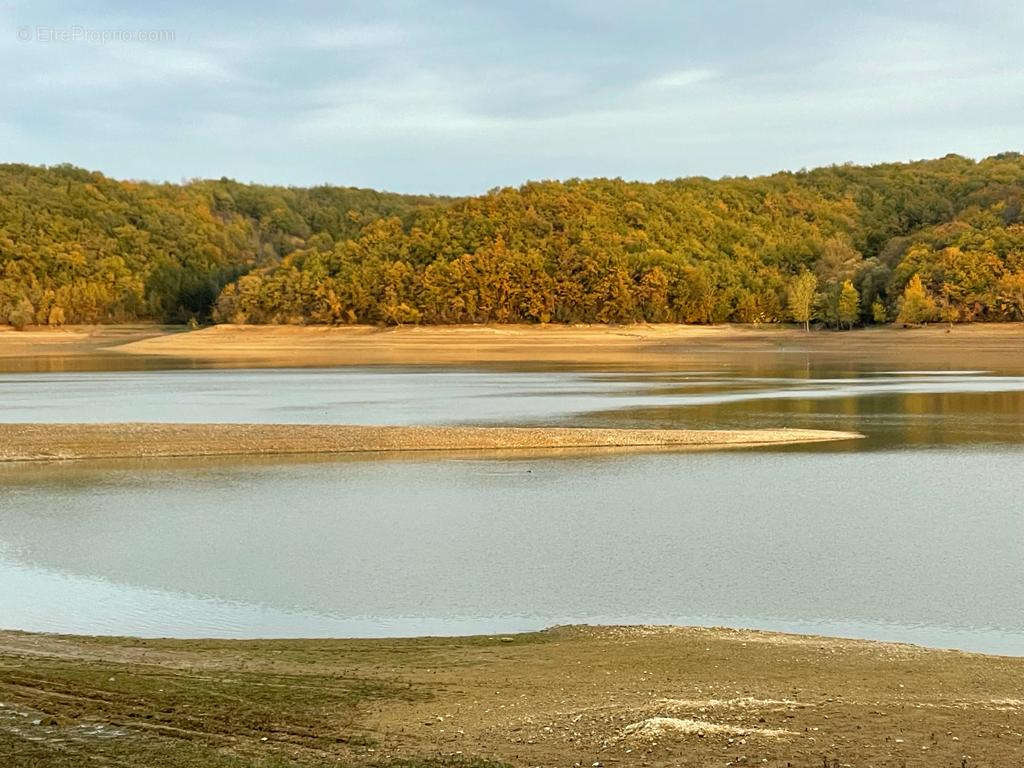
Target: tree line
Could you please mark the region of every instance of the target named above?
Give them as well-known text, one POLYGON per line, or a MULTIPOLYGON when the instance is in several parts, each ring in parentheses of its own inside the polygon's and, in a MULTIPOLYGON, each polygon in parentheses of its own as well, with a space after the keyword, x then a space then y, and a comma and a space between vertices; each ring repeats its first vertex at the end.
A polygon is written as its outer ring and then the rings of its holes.
POLYGON ((1024 320, 1024 155, 1005 153, 978 162, 954 155, 936 160, 866 167, 847 165, 754 178, 693 178, 647 183, 602 179, 533 182, 468 198, 414 197, 335 187, 304 189, 267 187, 223 180, 161 186, 117 181, 73 167, 0 166, 0 318, 14 324, 134 320, 346 324, 555 322, 818 323, 841 329, 864 324, 1024 320))

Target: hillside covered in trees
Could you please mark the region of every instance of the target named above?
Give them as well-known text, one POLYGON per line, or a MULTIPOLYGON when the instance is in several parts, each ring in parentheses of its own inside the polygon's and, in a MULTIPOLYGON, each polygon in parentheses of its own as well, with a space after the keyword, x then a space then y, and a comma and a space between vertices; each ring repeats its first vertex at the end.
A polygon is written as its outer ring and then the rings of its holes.
POLYGON ((1024 320, 1024 155, 1007 152, 978 162, 954 155, 937 160, 863 167, 846 165, 755 178, 689 179, 644 183, 605 179, 536 182, 464 199, 401 196, 348 188, 288 189, 240 184, 227 180, 158 185, 116 181, 73 167, 0 166, 0 318, 13 324, 191 319, 257 323, 708 322, 819 322, 835 327, 884 322, 1024 320))
POLYGON ((411 224, 414 209, 446 202, 440 198, 406 196, 345 187, 283 188, 240 184, 229 180, 193 182, 181 185, 118 181, 68 165, 44 168, 21 165, 0 165, 0 322, 45 324, 117 322, 143 319, 173 322, 208 318, 219 293, 227 283, 256 269, 271 268, 296 249, 332 249, 334 244, 358 236, 368 224, 385 216, 411 224))

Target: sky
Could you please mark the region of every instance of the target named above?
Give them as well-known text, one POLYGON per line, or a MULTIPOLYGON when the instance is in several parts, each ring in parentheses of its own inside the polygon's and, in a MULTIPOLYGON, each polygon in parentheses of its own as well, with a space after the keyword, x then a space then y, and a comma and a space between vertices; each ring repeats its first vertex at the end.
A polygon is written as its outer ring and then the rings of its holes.
POLYGON ((977 158, 1024 147, 1024 2, 1004 2, 843 2, 605 2, 601 0, 486 2, 202 2, 0 0, 0 162, 73 163, 118 178, 177 181, 199 177, 293 185, 340 184, 419 193, 472 194, 533 179, 606 176, 648 180, 686 176, 753 175, 843 162, 870 163, 937 157, 953 152, 977 158))

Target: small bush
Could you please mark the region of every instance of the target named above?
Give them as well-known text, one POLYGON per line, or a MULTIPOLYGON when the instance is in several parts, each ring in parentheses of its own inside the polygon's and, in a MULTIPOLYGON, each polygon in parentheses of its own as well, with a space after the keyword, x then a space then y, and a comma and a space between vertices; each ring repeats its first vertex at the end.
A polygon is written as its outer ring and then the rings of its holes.
POLYGON ((35 317, 35 308, 28 298, 23 297, 9 314, 8 321, 16 330, 24 330, 28 325, 32 323, 35 317))

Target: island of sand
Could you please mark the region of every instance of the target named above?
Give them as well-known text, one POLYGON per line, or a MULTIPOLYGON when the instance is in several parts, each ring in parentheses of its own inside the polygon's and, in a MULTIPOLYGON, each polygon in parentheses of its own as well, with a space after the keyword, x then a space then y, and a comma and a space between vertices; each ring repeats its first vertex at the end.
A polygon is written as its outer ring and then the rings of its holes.
POLYGON ((370 453, 390 455, 412 452, 500 452, 618 450, 685 450, 771 446, 861 438, 858 433, 802 429, 698 430, 420 426, 363 426, 341 425, 127 423, 100 424, 73 423, 69 424, 0 424, 0 461, 18 461, 247 455, 260 456, 307 454, 349 454, 370 453))

